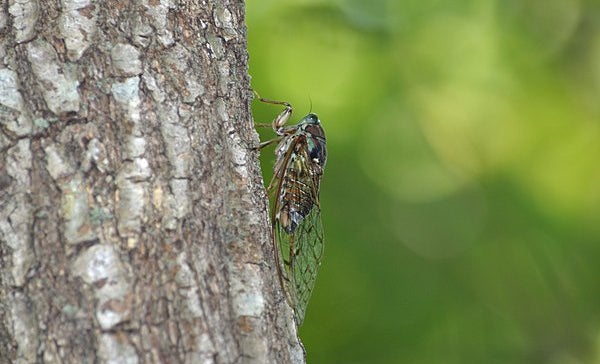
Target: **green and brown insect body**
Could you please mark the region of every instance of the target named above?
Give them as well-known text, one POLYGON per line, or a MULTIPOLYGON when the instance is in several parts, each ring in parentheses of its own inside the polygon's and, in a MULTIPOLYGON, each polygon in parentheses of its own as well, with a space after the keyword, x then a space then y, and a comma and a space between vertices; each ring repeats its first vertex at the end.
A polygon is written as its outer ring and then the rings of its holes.
POLYGON ((284 125, 291 115, 293 109, 289 103, 260 99, 264 102, 286 106, 285 110, 276 117, 272 124, 272 128, 279 137, 273 140, 261 143, 261 148, 274 142, 280 142, 275 150, 276 158, 273 177, 269 185, 269 190, 273 196, 272 223, 278 273, 287 298, 294 310, 297 324, 301 325, 310 296, 314 286, 323 251, 323 229, 319 201, 320 182, 326 162, 326 138, 317 115, 311 113, 307 115, 295 126, 285 127, 284 125))
POLYGON ((276 150, 277 160, 275 167, 275 175, 277 179, 281 179, 278 197, 278 209, 275 217, 288 234, 293 233, 304 217, 308 215, 313 206, 318 206, 318 200, 320 181, 326 161, 326 142, 323 130, 319 123, 318 117, 314 114, 309 114, 297 125, 295 133, 285 136, 276 150))

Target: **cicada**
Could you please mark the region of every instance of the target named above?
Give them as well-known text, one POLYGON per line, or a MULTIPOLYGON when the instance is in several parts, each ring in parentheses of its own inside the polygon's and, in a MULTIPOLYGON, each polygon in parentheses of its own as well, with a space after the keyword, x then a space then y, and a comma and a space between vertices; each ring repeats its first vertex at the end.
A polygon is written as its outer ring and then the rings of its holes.
POLYGON ((279 278, 291 306, 294 310, 296 322, 299 327, 303 322, 307 305, 316 280, 317 273, 323 253, 323 228, 319 198, 320 184, 326 162, 326 140, 324 131, 316 114, 310 113, 293 126, 285 126, 293 111, 290 103, 259 98, 261 102, 285 106, 284 110, 274 119, 271 125, 278 137, 260 144, 260 149, 272 143, 278 143, 275 151, 276 159, 272 178, 268 188, 272 203, 271 216, 275 256, 279 278))

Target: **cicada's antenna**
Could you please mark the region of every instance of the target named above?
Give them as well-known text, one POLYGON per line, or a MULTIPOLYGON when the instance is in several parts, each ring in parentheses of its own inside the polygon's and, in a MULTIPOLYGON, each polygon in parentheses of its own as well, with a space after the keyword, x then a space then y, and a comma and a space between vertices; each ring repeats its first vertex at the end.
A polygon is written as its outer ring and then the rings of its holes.
POLYGON ((312 100, 310 96, 310 94, 308 95, 309 99, 310 107, 309 113, 313 112, 312 111, 312 100))

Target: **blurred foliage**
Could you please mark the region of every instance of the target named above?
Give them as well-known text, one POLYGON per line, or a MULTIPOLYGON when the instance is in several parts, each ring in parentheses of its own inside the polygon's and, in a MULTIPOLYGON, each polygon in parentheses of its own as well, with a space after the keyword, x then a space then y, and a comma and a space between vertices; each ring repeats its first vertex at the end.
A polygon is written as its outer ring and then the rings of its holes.
MULTIPOLYGON (((538 363, 567 364, 600 363, 600 106, 600 4, 593 0, 507 0, 503 1, 377 0, 248 0, 246 5, 252 84, 265 97, 289 101, 294 105, 296 121, 312 109, 322 120, 328 139, 328 162, 321 192, 326 241, 324 260, 301 333, 311 363, 538 363)), ((256 122, 269 122, 281 109, 255 102, 254 115, 256 122)), ((262 152, 266 180, 270 178, 272 148, 262 152)), ((260 134, 263 141, 273 136, 267 129, 260 134)))

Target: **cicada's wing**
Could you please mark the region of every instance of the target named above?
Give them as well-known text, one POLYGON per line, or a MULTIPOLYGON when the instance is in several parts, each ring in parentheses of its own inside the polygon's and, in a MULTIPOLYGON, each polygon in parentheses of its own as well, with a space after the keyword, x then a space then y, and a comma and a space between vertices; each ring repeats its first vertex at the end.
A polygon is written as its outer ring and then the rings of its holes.
POLYGON ((287 149, 276 163, 274 178, 274 187, 273 232, 277 254, 279 276, 289 301, 294 310, 297 324, 301 325, 310 296, 314 286, 323 251, 323 228, 318 195, 322 169, 315 166, 308 154, 304 139, 299 138, 290 141, 287 149))
POLYGON ((299 327, 303 321, 307 305, 314 287, 323 252, 323 228, 319 206, 315 204, 309 213, 298 225, 293 233, 288 234, 277 219, 275 226, 275 234, 281 256, 283 267, 283 278, 287 293, 295 312, 296 321, 299 327))

